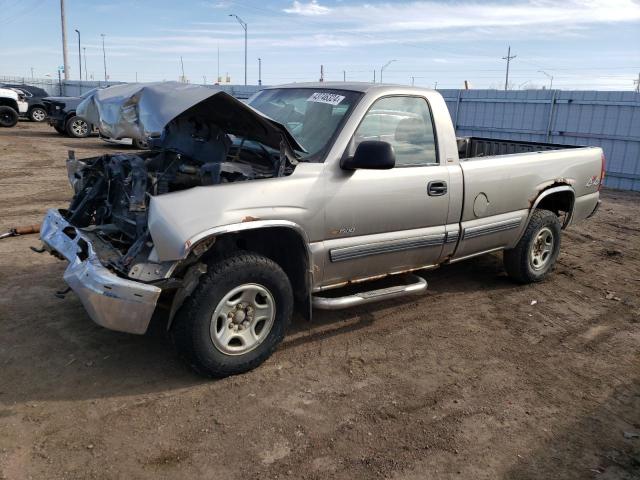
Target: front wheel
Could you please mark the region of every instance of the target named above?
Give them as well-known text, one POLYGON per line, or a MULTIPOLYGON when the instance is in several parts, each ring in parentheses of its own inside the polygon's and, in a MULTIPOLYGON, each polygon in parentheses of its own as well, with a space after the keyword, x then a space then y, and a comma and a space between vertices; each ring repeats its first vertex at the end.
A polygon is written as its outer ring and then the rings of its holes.
POLYGON ((177 313, 172 329, 172 337, 178 351, 189 363, 196 372, 209 377, 224 377, 248 371, 258 366, 268 358, 282 340, 293 311, 293 293, 288 277, 278 264, 263 256, 251 253, 240 252, 229 257, 212 263, 201 279, 199 285, 177 313))
POLYGON ((29 117, 31 121, 38 122, 42 122, 46 119, 47 115, 46 111, 43 108, 39 107, 33 107, 29 112, 29 117))
POLYGON ((557 215, 547 210, 534 210, 524 234, 514 249, 504 251, 504 265, 509 276, 520 283, 531 283, 543 280, 554 267, 560 250, 561 225, 557 215))
POLYGON ((91 132, 91 128, 89 124, 83 118, 76 116, 72 116, 68 121, 66 125, 66 130, 68 135, 75 138, 84 138, 88 136, 91 132))

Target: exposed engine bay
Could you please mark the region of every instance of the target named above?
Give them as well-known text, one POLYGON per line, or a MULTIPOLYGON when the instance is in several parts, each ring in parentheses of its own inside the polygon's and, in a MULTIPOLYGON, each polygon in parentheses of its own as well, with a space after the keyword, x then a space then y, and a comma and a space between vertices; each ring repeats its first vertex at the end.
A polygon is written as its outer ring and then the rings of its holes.
MULTIPOLYGON (((68 176, 75 193, 69 207, 64 213, 65 220, 91 237, 101 261, 106 267, 123 276, 132 276, 131 267, 138 263, 153 260, 153 247, 147 224, 148 209, 151 197, 196 187, 204 187, 233 182, 256 180, 289 175, 294 171, 297 160, 285 130, 272 125, 267 117, 261 116, 231 97, 221 92, 208 92, 209 97, 186 110, 167 123, 159 136, 147 138, 151 151, 131 154, 110 154, 79 160, 71 150, 67 163, 68 176), (225 109, 222 116, 217 109, 213 115, 210 108, 215 106, 225 109)), ((120 118, 120 126, 128 124, 120 118)), ((120 96, 121 101, 126 102, 127 97, 120 96)), ((99 100, 92 99, 100 107, 99 100)))
POLYGON ((69 179, 74 188, 75 194, 66 213, 66 219, 74 226, 86 229, 113 248, 106 264, 125 274, 135 258, 148 247, 147 211, 150 197, 200 186, 210 186, 224 183, 253 180, 291 174, 293 166, 280 159, 279 155, 274 156, 265 148, 247 148, 243 141, 234 147, 225 135, 225 141, 215 144, 216 154, 205 159, 199 159, 171 150, 133 154, 115 154, 76 160, 72 151, 67 162, 69 179))

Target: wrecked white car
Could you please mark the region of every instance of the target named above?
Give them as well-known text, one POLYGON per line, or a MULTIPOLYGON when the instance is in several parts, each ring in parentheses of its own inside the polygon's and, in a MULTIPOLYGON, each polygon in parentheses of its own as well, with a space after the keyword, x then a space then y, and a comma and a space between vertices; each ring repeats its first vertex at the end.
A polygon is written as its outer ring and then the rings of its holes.
POLYGON ((308 318, 312 308, 337 309, 425 291, 427 281, 411 272, 503 249, 506 270, 517 282, 539 282, 552 270, 559 252, 561 229, 592 215, 599 205, 599 189, 605 174, 602 149, 466 137, 457 140, 445 102, 437 92, 411 87, 339 83, 298 84, 262 90, 247 105, 222 92, 178 84, 122 85, 101 90, 78 107, 81 114, 110 137, 147 140, 150 151, 79 159, 71 154, 66 165, 75 194, 67 210, 49 210, 40 229, 46 249, 70 262, 64 277, 96 323, 115 330, 141 334, 155 321, 170 332, 178 349, 197 371, 214 377, 244 372, 265 361, 282 339, 295 305, 308 318), (387 285, 371 287, 367 282, 388 276, 387 285))

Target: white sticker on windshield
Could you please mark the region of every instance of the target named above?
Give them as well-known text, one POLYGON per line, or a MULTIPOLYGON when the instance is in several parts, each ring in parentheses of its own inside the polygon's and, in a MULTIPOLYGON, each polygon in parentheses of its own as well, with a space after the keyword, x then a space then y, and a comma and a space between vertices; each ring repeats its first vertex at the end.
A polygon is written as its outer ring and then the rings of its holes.
POLYGON ((335 106, 341 103, 346 97, 338 94, 323 92, 315 92, 306 100, 309 102, 323 103, 335 106))

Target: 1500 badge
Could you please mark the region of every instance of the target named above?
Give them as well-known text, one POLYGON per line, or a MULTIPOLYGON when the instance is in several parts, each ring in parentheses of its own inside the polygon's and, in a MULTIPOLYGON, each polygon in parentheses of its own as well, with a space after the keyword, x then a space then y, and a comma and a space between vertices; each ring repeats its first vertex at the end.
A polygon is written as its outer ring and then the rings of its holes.
POLYGON ((346 235, 354 233, 356 229, 352 226, 348 226, 350 227, 343 227, 338 229, 338 228, 330 230, 331 235, 346 235))

